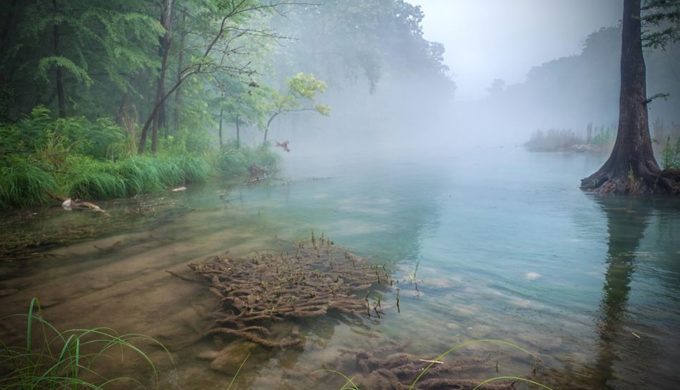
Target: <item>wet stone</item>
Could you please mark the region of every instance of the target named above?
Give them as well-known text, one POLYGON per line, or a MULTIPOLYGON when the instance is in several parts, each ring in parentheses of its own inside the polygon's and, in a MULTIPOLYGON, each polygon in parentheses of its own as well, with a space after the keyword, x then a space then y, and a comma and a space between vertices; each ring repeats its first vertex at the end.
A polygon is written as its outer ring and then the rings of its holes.
POLYGON ((235 375, 241 364, 248 356, 251 350, 257 345, 253 343, 244 341, 235 341, 219 351, 210 365, 212 369, 228 375, 235 375))

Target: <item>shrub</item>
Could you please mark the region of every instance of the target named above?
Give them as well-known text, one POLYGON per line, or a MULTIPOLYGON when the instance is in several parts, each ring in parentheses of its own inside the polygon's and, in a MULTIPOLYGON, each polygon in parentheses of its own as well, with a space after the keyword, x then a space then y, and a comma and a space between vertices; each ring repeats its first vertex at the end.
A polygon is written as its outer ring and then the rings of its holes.
POLYGON ((269 147, 247 148, 237 148, 232 145, 230 145, 221 151, 217 158, 216 167, 221 176, 228 179, 248 174, 248 168, 254 164, 268 172, 272 172, 276 170, 279 158, 269 147))

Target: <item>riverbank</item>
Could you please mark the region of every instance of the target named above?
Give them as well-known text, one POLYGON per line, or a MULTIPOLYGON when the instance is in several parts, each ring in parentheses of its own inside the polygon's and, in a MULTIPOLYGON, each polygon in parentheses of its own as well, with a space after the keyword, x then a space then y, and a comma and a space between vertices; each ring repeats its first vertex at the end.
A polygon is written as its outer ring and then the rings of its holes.
POLYGON ((224 180, 243 178, 256 174, 261 176, 276 170, 278 156, 268 147, 239 147, 231 144, 217 150, 190 137, 171 138, 157 154, 137 154, 133 136, 107 118, 91 121, 82 117, 51 119, 48 109, 38 107, 30 115, 14 124, 1 124, 0 129, 0 184, 0 209, 31 207, 60 203, 67 198, 91 201, 129 197, 207 181, 213 178, 224 180))

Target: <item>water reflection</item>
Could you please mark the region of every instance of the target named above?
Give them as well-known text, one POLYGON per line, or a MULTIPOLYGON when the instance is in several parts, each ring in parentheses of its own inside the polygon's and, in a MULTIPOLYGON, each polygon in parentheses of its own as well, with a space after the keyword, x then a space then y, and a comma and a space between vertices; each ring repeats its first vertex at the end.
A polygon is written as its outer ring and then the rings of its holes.
POLYGON ((599 341, 595 375, 595 383, 598 388, 610 388, 610 382, 615 379, 614 366, 618 360, 617 347, 618 342, 623 342, 621 335, 623 330, 631 286, 631 282, 636 265, 636 253, 645 234, 651 214, 651 209, 644 207, 635 207, 637 202, 629 200, 623 204, 619 200, 605 199, 599 199, 598 201, 607 218, 608 246, 606 261, 607 265, 604 282, 602 301, 600 307, 599 330, 599 341))

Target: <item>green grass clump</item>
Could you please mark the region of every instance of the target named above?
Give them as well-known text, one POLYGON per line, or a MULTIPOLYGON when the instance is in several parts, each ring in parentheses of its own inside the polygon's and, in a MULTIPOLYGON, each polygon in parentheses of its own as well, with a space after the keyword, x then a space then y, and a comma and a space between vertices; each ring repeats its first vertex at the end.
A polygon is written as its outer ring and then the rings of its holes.
POLYGON ((160 173, 154 162, 152 157, 140 156, 135 156, 119 161, 116 165, 116 169, 118 174, 122 179, 125 185, 127 195, 133 196, 138 194, 159 191, 164 187, 160 177, 160 173))
POLYGON ((177 157, 163 156, 153 159, 158 176, 159 182, 166 187, 172 187, 187 183, 186 182, 186 173, 177 157))
POLYGON ((168 352, 162 344, 147 336, 136 334, 119 335, 109 328, 75 329, 60 331, 40 315, 39 302, 34 298, 30 303, 27 315, 20 315, 26 318, 26 326, 25 345, 10 346, 0 341, 0 389, 50 389, 83 388, 100 389, 115 382, 128 381, 134 383, 136 387, 144 387, 139 379, 127 377, 108 379, 97 372, 97 368, 111 365, 109 360, 104 361, 112 352, 122 355, 125 351, 139 358, 149 366, 157 383, 158 375, 155 365, 146 353, 132 342, 139 341, 155 344, 168 352))
POLYGON ((178 165, 184 173, 184 178, 187 183, 193 183, 206 182, 212 171, 211 166, 204 157, 195 155, 186 154, 175 157, 178 165))
POLYGON ((70 197, 82 199, 102 199, 123 197, 128 194, 125 180, 117 173, 115 163, 97 161, 87 157, 81 156, 74 156, 68 158, 65 164, 67 168, 64 177, 65 182, 64 185, 65 191, 70 197))
POLYGON ((23 206, 35 204, 42 204, 50 199, 50 194, 56 193, 57 184, 53 175, 39 167, 35 161, 17 157, 13 159, 10 165, 4 166, 0 166, 0 207, 23 206))
POLYGON ((669 136, 664 145, 662 152, 662 164, 663 168, 667 170, 672 169, 680 169, 680 136, 674 143, 669 136))

